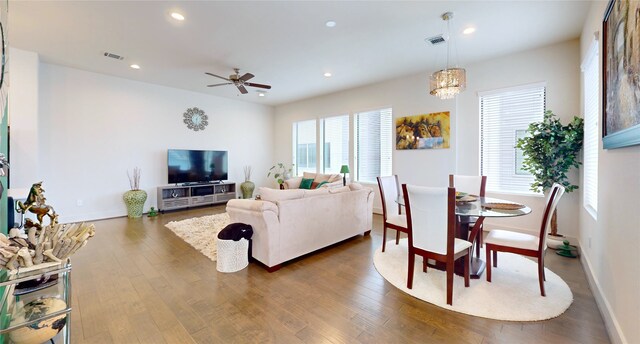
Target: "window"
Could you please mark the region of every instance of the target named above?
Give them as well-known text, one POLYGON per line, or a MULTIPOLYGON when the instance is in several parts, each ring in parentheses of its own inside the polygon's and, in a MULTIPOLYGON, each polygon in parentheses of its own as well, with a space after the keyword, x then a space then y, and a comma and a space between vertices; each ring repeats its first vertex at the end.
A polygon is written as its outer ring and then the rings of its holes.
POLYGON ((599 138, 598 132, 599 102, 599 77, 598 54, 598 41, 593 41, 582 64, 584 100, 583 98, 584 114, 584 129, 583 194, 583 205, 594 218, 596 218, 597 210, 598 188, 598 160, 599 138))
POLYGON ((544 116, 546 91, 544 84, 525 85, 526 86, 479 93, 480 103, 481 129, 481 155, 480 160, 481 174, 487 176, 487 191, 499 192, 532 194, 530 187, 534 179, 532 175, 522 169, 523 156, 521 151, 515 148, 517 139, 525 136, 529 123, 542 121, 544 116))
POLYGON ((299 176, 303 174, 303 172, 309 172, 316 173, 316 120, 310 120, 293 123, 293 140, 294 164, 295 174, 299 176))
POLYGON ((349 165, 349 115, 341 115, 343 116, 330 117, 322 120, 323 162, 323 173, 330 174, 335 174, 339 173, 342 165, 349 165))
POLYGON ((361 182, 377 183, 377 176, 387 176, 392 174, 392 147, 393 143, 392 112, 392 108, 365 112, 355 114, 354 122, 355 140, 355 163, 354 179, 361 182))

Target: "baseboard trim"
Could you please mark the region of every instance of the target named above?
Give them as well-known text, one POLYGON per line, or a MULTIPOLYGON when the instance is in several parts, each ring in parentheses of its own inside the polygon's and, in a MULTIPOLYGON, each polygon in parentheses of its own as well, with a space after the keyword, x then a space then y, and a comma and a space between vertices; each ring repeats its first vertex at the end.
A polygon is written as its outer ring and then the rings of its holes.
POLYGON ((607 332, 612 343, 624 344, 628 343, 623 333, 607 299, 604 297, 599 284, 593 275, 593 271, 589 259, 586 254, 582 253, 579 257, 584 268, 585 274, 599 309, 604 321, 607 332))

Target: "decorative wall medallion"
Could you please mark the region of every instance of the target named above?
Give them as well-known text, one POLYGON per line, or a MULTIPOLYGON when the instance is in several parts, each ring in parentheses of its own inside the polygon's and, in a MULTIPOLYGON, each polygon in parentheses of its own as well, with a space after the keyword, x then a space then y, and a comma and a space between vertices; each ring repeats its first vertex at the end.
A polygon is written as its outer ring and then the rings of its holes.
POLYGON ((194 107, 186 110, 186 111, 183 115, 184 119, 183 121, 189 129, 196 131, 204 130, 208 124, 208 116, 204 112, 204 111, 196 107, 194 107))

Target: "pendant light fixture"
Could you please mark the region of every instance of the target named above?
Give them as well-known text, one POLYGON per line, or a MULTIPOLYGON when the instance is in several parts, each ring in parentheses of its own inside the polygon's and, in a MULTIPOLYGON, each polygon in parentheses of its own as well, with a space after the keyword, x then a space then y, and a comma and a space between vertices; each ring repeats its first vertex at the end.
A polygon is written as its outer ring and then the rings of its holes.
POLYGON ((447 57, 445 69, 440 70, 433 73, 430 78, 430 94, 436 96, 441 99, 452 99, 458 94, 466 89, 466 72, 464 68, 457 68, 459 67, 450 68, 450 53, 452 46, 452 42, 453 38, 450 27, 453 16, 453 12, 447 12, 441 15, 442 19, 447 22, 447 29, 448 33, 447 42, 447 57))

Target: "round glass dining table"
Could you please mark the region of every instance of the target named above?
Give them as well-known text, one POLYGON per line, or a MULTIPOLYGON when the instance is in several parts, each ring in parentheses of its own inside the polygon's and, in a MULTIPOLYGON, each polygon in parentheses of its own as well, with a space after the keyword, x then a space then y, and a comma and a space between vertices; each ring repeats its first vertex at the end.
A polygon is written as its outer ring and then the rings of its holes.
MULTIPOLYGON (((457 201, 455 209, 458 225, 456 237, 469 241, 473 244, 476 244, 476 240, 481 233, 482 225, 485 218, 513 217, 526 215, 531 213, 531 209, 525 205, 520 205, 519 209, 501 209, 510 205, 519 205, 517 203, 499 198, 471 196, 474 201, 457 201)), ((485 267, 485 262, 479 257, 471 257, 470 262, 470 277, 476 279, 480 277, 484 271, 485 267)), ((464 266, 462 259, 457 259, 455 268, 456 274, 463 275, 464 266)), ((396 200, 396 203, 405 206, 404 196, 400 195, 396 200)), ((441 266, 435 265, 434 268, 442 268, 441 266)))

